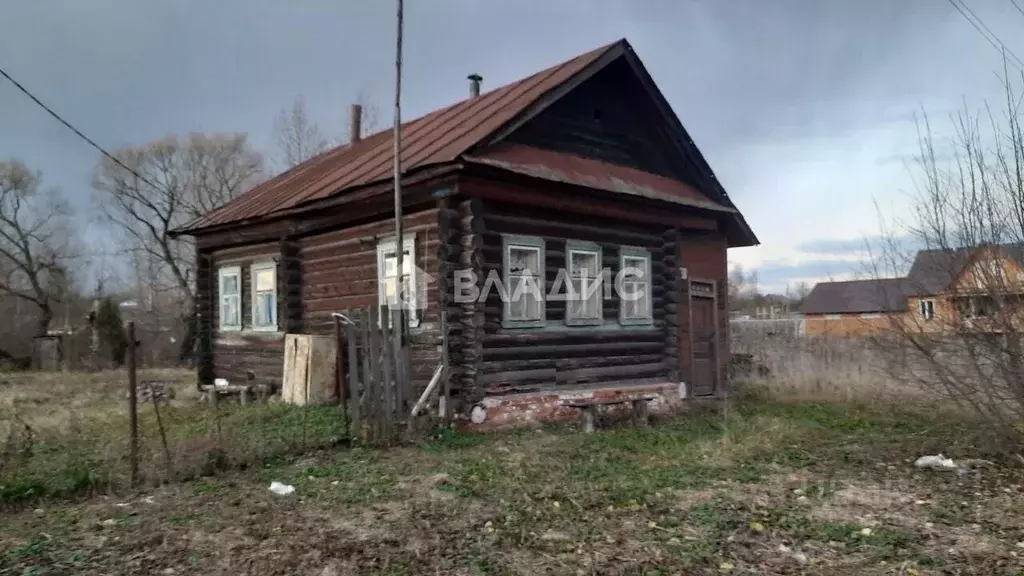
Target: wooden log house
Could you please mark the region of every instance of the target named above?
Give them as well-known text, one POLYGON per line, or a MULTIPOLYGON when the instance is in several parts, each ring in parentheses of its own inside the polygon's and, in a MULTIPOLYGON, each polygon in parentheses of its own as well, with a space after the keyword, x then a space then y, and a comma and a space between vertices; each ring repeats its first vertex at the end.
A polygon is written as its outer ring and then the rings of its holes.
POLYGON ((458 415, 483 412, 482 420, 498 422, 558 415, 550 400, 573 394, 614 394, 658 390, 676 396, 713 396, 723 391, 724 366, 729 356, 726 305, 726 248, 755 245, 757 240, 627 41, 620 40, 508 85, 481 94, 475 74, 468 99, 402 125, 404 238, 397 243, 393 232, 392 131, 360 136, 358 108, 353 106, 353 140, 285 172, 177 231, 196 238, 200 326, 199 383, 219 378, 281 386, 284 333, 330 334, 331 313, 384 302, 387 277, 393 277, 395 252, 402 248, 417 305, 409 317, 415 382, 424 387, 447 349, 451 406, 458 415), (643 271, 626 279, 646 296, 628 301, 615 292, 574 300, 557 297, 580 286, 574 276, 606 268, 613 279, 624 267, 643 271), (523 284, 527 275, 544 289, 541 297, 506 303, 495 288, 479 299, 459 298, 471 283, 483 291, 490 275, 506 288, 523 284))

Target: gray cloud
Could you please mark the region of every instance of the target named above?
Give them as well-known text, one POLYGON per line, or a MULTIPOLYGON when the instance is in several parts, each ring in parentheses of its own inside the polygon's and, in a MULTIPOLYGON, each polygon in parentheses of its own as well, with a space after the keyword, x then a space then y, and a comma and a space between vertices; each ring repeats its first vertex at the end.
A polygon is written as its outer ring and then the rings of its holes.
POLYGON ((894 249, 900 253, 917 251, 924 247, 919 237, 911 234, 904 234, 889 238, 878 235, 844 239, 824 238, 811 239, 798 243, 795 247, 795 251, 807 254, 839 256, 858 256, 873 255, 877 256, 883 252, 889 251, 894 249))
MULTIPOLYGON (((482 73, 486 90, 621 37, 628 38, 765 246, 792 246, 829 233, 851 235, 850 226, 837 231, 807 228, 803 223, 838 222, 836 209, 847 218, 870 218, 872 198, 906 185, 892 176, 906 171, 888 159, 916 152, 913 114, 923 109, 938 115, 959 107, 964 97, 974 102, 1000 94, 992 71, 1001 68, 1000 57, 948 3, 931 0, 882 1, 802 0, 711 2, 595 0, 586 4, 545 0, 439 0, 407 3, 403 114, 411 118, 466 96, 466 73, 482 73)), ((111 149, 188 131, 245 131, 260 148, 269 149, 273 116, 303 92, 313 116, 329 133, 342 134, 349 104, 361 90, 379 105, 382 124, 388 124, 393 76, 394 3, 347 0, 225 0, 217 1, 54 0, 49 2, 10 2, 3 7, 4 33, 0 35, 1 65, 96 140, 111 149)), ((90 176, 98 155, 4 83, 0 81, 0 157, 21 157, 87 209, 90 176)), ((1024 53, 1019 16, 1008 1, 973 7, 1018 53, 1024 53)))
POLYGON ((818 278, 825 279, 854 274, 864 274, 870 271, 869 264, 865 261, 836 260, 822 259, 793 264, 774 262, 768 262, 757 268, 759 283, 772 286, 784 285, 797 279, 806 278, 818 278))

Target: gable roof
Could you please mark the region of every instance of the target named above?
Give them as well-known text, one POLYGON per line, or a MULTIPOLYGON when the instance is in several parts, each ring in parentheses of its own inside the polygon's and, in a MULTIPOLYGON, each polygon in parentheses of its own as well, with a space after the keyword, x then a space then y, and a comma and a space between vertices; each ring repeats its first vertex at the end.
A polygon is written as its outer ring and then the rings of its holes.
POLYGON ((697 208, 726 213, 739 213, 735 209, 714 201, 693 187, 681 181, 626 166, 615 165, 600 160, 519 144, 504 144, 465 156, 467 162, 496 167, 530 176, 603 190, 654 199, 697 208))
MULTIPOLYGON (((494 166, 503 162, 502 168, 536 177, 620 192, 652 197, 641 192, 652 190, 650 175, 634 170, 630 175, 636 182, 630 182, 604 170, 604 186, 595 186, 586 176, 602 162, 573 157, 568 161, 577 177, 552 177, 552 174, 513 168, 506 158, 485 154, 469 158, 465 156, 480 147, 498 142, 580 83, 619 58, 626 58, 676 135, 674 143, 705 177, 700 191, 681 183, 671 184, 659 179, 659 186, 675 189, 659 199, 697 208, 717 210, 729 214, 730 245, 754 245, 758 242, 749 226, 735 207, 626 40, 622 39, 522 79, 402 124, 401 152, 404 176, 466 160, 494 166)), ((209 228, 244 224, 302 208, 310 204, 363 186, 390 181, 393 175, 393 131, 388 129, 325 152, 257 186, 228 203, 191 222, 174 233, 193 234, 209 228)))
POLYGON ((904 279, 900 278, 862 280, 819 283, 815 285, 799 309, 801 314, 837 314, 897 312, 907 310, 904 279))
MULTIPOLYGON (((940 249, 921 250, 916 255, 910 271, 907 276, 907 295, 916 296, 936 295, 950 290, 954 281, 971 262, 980 248, 940 249)), ((1015 243, 995 246, 998 251, 1024 268, 1024 244, 1015 243)))
MULTIPOLYGON (((414 120, 403 123, 401 140, 403 172, 407 174, 428 166, 454 161, 476 143, 502 127, 540 97, 565 82, 624 40, 596 49, 517 81, 435 111, 414 120)), ((334 148, 290 169, 183 227, 182 231, 189 231, 256 218, 330 196, 343 190, 392 178, 393 152, 393 131, 389 128, 351 143, 334 148)))

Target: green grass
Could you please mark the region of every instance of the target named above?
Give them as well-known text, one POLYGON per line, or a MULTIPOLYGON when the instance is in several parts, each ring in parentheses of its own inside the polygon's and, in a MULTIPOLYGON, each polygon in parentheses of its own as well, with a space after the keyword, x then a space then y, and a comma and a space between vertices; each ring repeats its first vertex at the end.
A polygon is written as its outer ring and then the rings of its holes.
MULTIPOLYGON (((256 465, 282 456, 335 445, 345 437, 343 424, 336 407, 275 404, 242 406, 228 405, 220 408, 220 435, 218 440, 215 411, 210 405, 192 404, 160 407, 172 461, 172 480, 212 474, 219 469, 256 465)), ((0 505, 29 502, 43 498, 66 497, 119 489, 128 484, 129 466, 128 415, 107 413, 93 418, 82 417, 67 426, 34 429, 31 442, 23 438, 0 470, 0 505)), ((167 480, 164 449, 152 405, 140 406, 140 470, 144 484, 167 480)))
MULTIPOLYGON (((173 566, 179 571, 224 572, 244 561, 256 571, 267 538, 274 542, 273 570, 291 573, 320 573, 327 558, 340 558, 368 574, 462 573, 470 574, 573 573, 595 558, 610 572, 645 574, 716 573, 726 564, 736 573, 889 574, 910 566, 921 572, 960 564, 946 535, 962 533, 991 539, 993 551, 975 554, 979 573, 1005 573, 1005 559, 1023 537, 1014 526, 1024 525, 1024 510, 1007 509, 1004 524, 971 528, 991 513, 975 507, 992 505, 992 494, 1009 495, 1024 481, 1019 470, 1003 466, 968 479, 916 470, 909 462, 933 446, 952 456, 988 457, 1004 462, 987 442, 986 429, 969 419, 913 409, 746 401, 732 404, 727 421, 718 410, 696 410, 656 420, 649 430, 617 425, 588 435, 567 424, 489 435, 433 430, 426 445, 388 450, 324 448, 299 453, 295 437, 330 441, 336 430, 331 409, 303 414, 283 406, 234 409, 224 415, 225 429, 253 434, 256 440, 241 439, 234 449, 251 457, 251 465, 165 487, 135 515, 96 500, 61 516, 53 503, 41 518, 26 510, 0 537, 0 568, 65 566, 73 553, 82 573, 108 573, 120 554, 131 554, 145 542, 161 542, 147 551, 155 566, 173 566), (74 534, 93 533, 111 517, 119 540, 99 544, 74 534), (266 491, 271 480, 295 485, 296 496, 281 498, 266 491), (852 497, 875 489, 906 497, 862 502, 852 497), (226 550, 212 545, 228 533, 238 545, 226 550), (309 549, 319 549, 317 565, 306 564, 309 549), (810 558, 802 569, 796 553, 810 558), (915 505, 917 498, 933 500, 929 505, 915 505), (829 572, 831 564, 847 571, 829 572)), ((174 438, 190 439, 206 430, 202 416, 182 413, 174 438)))

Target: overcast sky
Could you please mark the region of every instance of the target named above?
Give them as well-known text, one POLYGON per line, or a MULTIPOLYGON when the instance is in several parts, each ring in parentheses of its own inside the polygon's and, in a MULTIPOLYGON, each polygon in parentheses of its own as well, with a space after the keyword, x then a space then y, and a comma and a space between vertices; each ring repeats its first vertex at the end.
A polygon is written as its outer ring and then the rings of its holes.
MULTIPOLYGON (((916 150, 915 112, 927 110, 940 131, 948 131, 946 117, 965 102, 974 109, 1000 97, 1001 56, 947 0, 773 0, 599 0, 407 0, 404 112, 408 119, 466 97, 468 72, 483 74, 485 91, 619 38, 627 37, 762 242, 762 247, 730 251, 730 261, 759 271, 763 288, 780 291, 789 282, 846 277, 857 270, 863 238, 879 233, 877 206, 893 215, 905 210, 914 185, 906 161, 916 150)), ((330 0, 161 0, 43 0, 4 3, 0 39, 0 65, 91 137, 109 148, 141 143, 169 134, 193 131, 247 131, 257 147, 270 152, 274 116, 302 92, 312 115, 328 131, 344 135, 349 103, 362 91, 389 117, 393 83, 394 2, 330 0)), ((0 158, 18 157, 44 173, 45 181, 79 199, 84 211, 98 154, 0 79, 0 158)), ((1024 57, 1024 17, 1009 0, 962 0, 1013 50, 1024 57)))

